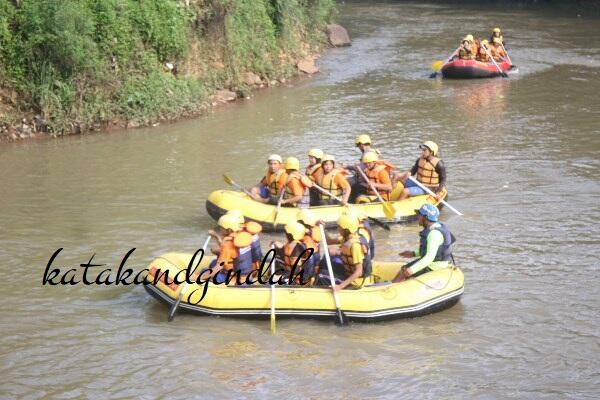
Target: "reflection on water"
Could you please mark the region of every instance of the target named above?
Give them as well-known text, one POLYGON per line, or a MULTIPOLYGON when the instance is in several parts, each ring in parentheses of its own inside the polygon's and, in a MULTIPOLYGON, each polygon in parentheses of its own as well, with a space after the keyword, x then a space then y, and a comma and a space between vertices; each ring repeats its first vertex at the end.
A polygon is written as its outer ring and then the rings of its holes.
MULTIPOLYGON (((342 5, 342 20, 355 40, 351 48, 333 49, 320 60, 321 75, 293 82, 293 87, 262 90, 252 100, 230 105, 199 119, 123 133, 93 135, 4 146, 0 148, 0 252, 2 277, 0 398, 116 398, 263 397, 322 398, 393 397, 468 398, 598 398, 598 308, 600 297, 594 278, 598 272, 597 248, 600 244, 600 124, 600 38, 592 33, 599 21, 549 12, 487 8, 484 16, 471 12, 475 6, 368 3, 342 5), (417 144, 425 139, 438 142, 447 167, 451 203, 466 214, 459 218, 444 210, 442 215, 458 238, 455 254, 466 275, 466 291, 461 302, 449 310, 422 318, 337 328, 327 321, 279 320, 277 336, 270 335, 268 322, 178 315, 173 323, 165 323, 167 310, 138 287, 41 287, 43 266, 58 247, 64 248, 56 262, 64 268, 75 267, 96 253, 95 261, 116 267, 129 248, 137 247, 127 265, 140 270, 155 256, 166 251, 195 251, 213 223, 203 208, 209 191, 224 187, 223 172, 249 186, 263 175, 265 157, 274 152, 306 160, 305 151, 317 145, 346 163, 358 159, 353 137, 364 131, 371 133, 377 147, 395 164, 407 169, 418 156, 417 144), (487 32, 492 25, 501 25, 510 37, 511 56, 521 72, 507 80, 451 81, 426 79, 430 63, 445 56, 468 25, 475 32, 487 32)), ((399 251, 416 245, 419 228, 411 225, 376 231, 379 258, 393 260, 399 251)), ((264 235, 265 245, 277 235, 264 235)))

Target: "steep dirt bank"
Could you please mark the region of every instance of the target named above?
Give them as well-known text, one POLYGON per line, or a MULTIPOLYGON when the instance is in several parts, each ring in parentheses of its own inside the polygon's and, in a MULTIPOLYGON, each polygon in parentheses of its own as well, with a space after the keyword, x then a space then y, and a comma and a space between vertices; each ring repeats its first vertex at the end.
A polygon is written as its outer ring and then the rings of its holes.
POLYGON ((129 0, 68 0, 58 3, 51 0, 24 2, 0 0, 0 141, 27 139, 31 137, 67 135, 120 127, 136 127, 200 114, 208 108, 249 95, 251 90, 280 84, 301 73, 316 73, 314 59, 327 45, 345 45, 344 30, 329 24, 335 12, 333 0, 313 0, 306 2, 287 0, 129 0))

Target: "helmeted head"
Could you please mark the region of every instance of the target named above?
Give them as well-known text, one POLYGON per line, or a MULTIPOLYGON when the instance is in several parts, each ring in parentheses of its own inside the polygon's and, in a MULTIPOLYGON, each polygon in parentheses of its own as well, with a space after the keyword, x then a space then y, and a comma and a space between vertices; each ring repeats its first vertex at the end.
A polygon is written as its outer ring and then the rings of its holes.
POLYGON ((337 221, 338 227, 342 234, 346 231, 351 234, 353 234, 357 232, 359 225, 359 221, 355 216, 351 216, 347 214, 342 214, 337 221))
POLYGON ((366 168, 371 169, 375 166, 375 164, 379 159, 378 154, 374 151, 367 151, 369 152, 365 152, 362 158, 363 165, 364 163, 366 167, 366 168))
POLYGON ((438 208, 431 204, 424 204, 420 209, 416 210, 417 214, 423 217, 429 221, 432 222, 438 222, 440 213, 438 208))
POLYGON ((360 134, 362 135, 358 135, 355 141, 355 143, 357 146, 362 144, 363 145, 370 145, 371 143, 371 139, 369 135, 367 134, 360 134))
POLYGON ((320 149, 315 148, 311 149, 310 149, 308 153, 309 159, 310 161, 310 157, 314 158, 315 159, 315 163, 320 161, 323 157, 324 156, 324 152, 320 149))
POLYGON ((431 141, 425 141, 418 147, 422 150, 428 150, 433 156, 437 156, 439 151, 439 147, 438 146, 435 142, 431 141))
POLYGON ((276 154, 271 154, 268 158, 268 162, 269 168, 272 173, 277 172, 281 167, 283 163, 282 158, 280 155, 276 154))
POLYGON ((229 215, 236 219, 240 225, 243 225, 245 223, 245 219, 242 212, 238 209, 231 209, 233 210, 229 210, 225 215, 229 215))
POLYGON ((327 173, 331 172, 335 166, 335 158, 334 156, 329 154, 325 154, 322 159, 321 161, 321 165, 323 169, 324 172, 327 173))
POLYGON ((481 45, 483 45, 487 46, 489 43, 490 42, 486 39, 485 39, 481 41, 481 45))
POLYGON ((312 227, 316 225, 317 219, 313 213, 309 209, 303 208, 298 210, 297 217, 297 221, 302 224, 307 225, 312 227))
POLYGON ((285 169, 288 170, 299 170, 300 165, 299 160, 295 157, 288 157, 285 162, 285 169))
POLYGON ((469 42, 473 42, 474 40, 474 38, 472 34, 467 34, 469 35, 466 35, 464 39, 463 38, 463 42, 465 40, 469 42))
POLYGON ((292 222, 285 225, 285 232, 294 240, 299 240, 303 238, 306 232, 306 230, 305 226, 298 222, 292 222))
POLYGON ((230 230, 234 232, 237 232, 241 230, 241 226, 240 226, 238 218, 236 216, 229 214, 224 214, 219 218, 218 222, 217 222, 220 227, 226 230, 230 230))
POLYGON ((494 35, 495 34, 499 34, 501 33, 501 29, 499 27, 495 27, 493 30, 494 35))

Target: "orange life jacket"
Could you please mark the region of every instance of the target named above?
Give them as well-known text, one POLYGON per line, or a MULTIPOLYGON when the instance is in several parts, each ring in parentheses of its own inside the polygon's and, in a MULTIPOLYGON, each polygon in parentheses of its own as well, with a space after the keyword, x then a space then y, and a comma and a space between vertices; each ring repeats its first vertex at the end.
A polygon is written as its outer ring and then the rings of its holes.
MULTIPOLYGON (((295 240, 286 243, 283 248, 283 254, 284 252, 283 258, 284 268, 289 271, 291 270, 294 265, 296 261, 292 256, 294 250, 299 244, 303 250, 306 248, 303 242, 295 240)), ((298 267, 302 267, 302 261, 298 261, 298 267)))
POLYGON ((357 234, 353 234, 341 245, 340 250, 340 254, 345 272, 349 277, 355 271, 355 264, 359 263, 354 261, 352 257, 352 248, 355 243, 359 243, 364 257, 368 254, 368 247, 361 243, 360 239, 357 234))
POLYGON ((281 189, 279 186, 279 180, 281 179, 282 175, 286 173, 285 169, 281 168, 276 173, 271 173, 269 169, 265 177, 266 185, 268 188, 270 195, 273 196, 278 197, 281 189))
MULTIPOLYGON (((323 188, 327 190, 333 194, 339 197, 343 196, 343 189, 336 184, 335 179, 336 175, 342 171, 334 167, 333 170, 326 174, 325 173, 322 175, 318 185, 323 188)), ((320 194, 322 200, 329 200, 330 196, 323 193, 320 194)))
MULTIPOLYGON (((378 164, 372 169, 365 172, 370 181, 374 183, 384 183, 380 180, 379 173, 384 170, 389 176, 389 173, 386 166, 382 164, 378 164)), ((378 189, 379 193, 384 200, 389 200, 389 191, 378 189)), ((369 186, 367 189, 367 195, 377 195, 369 186)))
POLYGON ((253 270, 251 245, 252 241, 252 235, 247 232, 240 231, 242 232, 233 233, 224 237, 220 248, 220 252, 217 261, 217 265, 223 265, 223 270, 228 271, 233 269, 241 271, 244 274, 250 273, 253 270))
POLYGON ((435 171, 435 167, 439 161, 439 158, 433 157, 429 160, 420 158, 418 162, 417 180, 427 187, 437 188, 439 184, 439 174, 435 171))
POLYGON ((485 62, 485 63, 489 62, 489 57, 484 48, 483 45, 480 48, 477 58, 478 61, 485 62))
POLYGON ((307 186, 312 184, 297 171, 292 171, 288 176, 286 182, 284 195, 284 199, 288 199, 295 196, 288 184, 294 179, 297 179, 302 187, 303 192, 301 200, 296 203, 290 205, 294 206, 303 207, 308 207, 310 204, 310 199, 309 186, 307 186))
POLYGON ((305 175, 306 175, 314 181, 318 181, 317 180, 320 174, 322 174, 322 168, 320 163, 316 163, 316 164, 307 167, 306 170, 305 175))

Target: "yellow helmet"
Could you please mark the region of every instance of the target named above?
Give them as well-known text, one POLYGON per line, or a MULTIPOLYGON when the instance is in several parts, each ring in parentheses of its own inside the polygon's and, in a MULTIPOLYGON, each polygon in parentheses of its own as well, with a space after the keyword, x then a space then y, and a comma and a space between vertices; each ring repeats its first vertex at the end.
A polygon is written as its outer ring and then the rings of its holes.
POLYGON ((329 154, 325 154, 321 160, 321 162, 322 164, 327 161, 331 161, 335 163, 335 158, 334 156, 329 154))
POLYGON ((488 45, 489 43, 490 42, 486 39, 485 39, 481 41, 481 44, 484 45, 488 45))
POLYGON ((324 154, 324 152, 320 149, 319 149, 314 148, 309 150, 308 155, 314 157, 318 159, 322 159, 324 154))
POLYGON ((340 228, 348 230, 350 233, 354 233, 358 230, 359 224, 358 218, 354 217, 356 216, 351 216, 347 214, 342 214, 337 221, 337 223, 340 228))
POLYGON ((317 219, 314 215, 309 209, 303 208, 298 211, 297 215, 297 219, 298 221, 310 226, 315 226, 317 221, 317 219))
POLYGON ((268 161, 276 161, 280 163, 282 163, 283 162, 281 156, 277 154, 272 154, 268 157, 268 161))
POLYGON ((345 214, 351 217, 357 218, 359 222, 367 218, 367 215, 360 209, 356 207, 348 207, 344 213, 345 214))
POLYGON ((497 27, 493 29, 493 32, 496 33, 500 33, 501 31, 502 30, 498 27, 497 27))
POLYGON ((430 150, 435 157, 438 154, 439 148, 437 144, 435 142, 431 141, 425 141, 419 146, 421 149, 426 148, 430 150))
POLYGON ((472 42, 474 39, 473 35, 469 34, 467 35, 466 35, 464 39, 463 40, 463 41, 466 40, 470 42, 472 42))
POLYGON ((292 222, 285 225, 285 232, 290 235, 293 239, 294 240, 299 240, 303 238, 306 232, 306 230, 305 226, 298 222, 292 222))
POLYGON ((497 37, 494 37, 493 39, 493 43, 502 44, 502 42, 501 38, 497 37))
POLYGON ((356 145, 363 144, 371 144, 371 139, 369 135, 365 134, 360 134, 362 135, 357 136, 355 143, 356 145))
POLYGON ((295 157, 290 157, 286 159, 285 164, 285 169, 288 170, 299 170, 300 165, 299 160, 295 157))
POLYGON ((365 163, 374 162, 378 161, 379 158, 376 152, 374 151, 367 151, 369 152, 365 152, 362 158, 362 162, 365 163))
POLYGON ((237 220, 239 224, 243 224, 245 223, 245 219, 241 211, 237 209, 232 209, 227 212, 226 215, 230 215, 231 216, 237 220))
POLYGON ((237 218, 233 215, 229 214, 224 214, 224 215, 220 217, 218 221, 218 225, 225 229, 229 229, 233 231, 233 232, 237 232, 241 230, 241 227, 239 223, 237 218))

